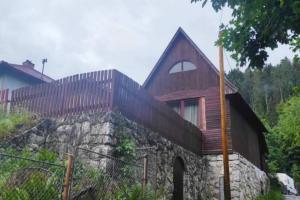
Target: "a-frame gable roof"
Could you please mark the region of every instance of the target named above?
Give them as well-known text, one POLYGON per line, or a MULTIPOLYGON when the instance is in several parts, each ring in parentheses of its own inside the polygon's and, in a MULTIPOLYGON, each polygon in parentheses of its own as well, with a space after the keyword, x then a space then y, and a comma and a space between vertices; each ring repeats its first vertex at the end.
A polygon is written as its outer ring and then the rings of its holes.
MULTIPOLYGON (((185 32, 180 26, 177 31, 171 40, 161 56, 157 62, 154 67, 145 81, 143 85, 143 87, 147 88, 152 79, 155 75, 161 66, 161 64, 168 54, 176 42, 179 37, 182 37, 186 39, 192 46, 196 50, 199 55, 200 56, 204 59, 217 75, 218 76, 219 76, 219 72, 217 68, 215 66, 205 55, 200 49, 185 32)), ((231 90, 236 91, 238 90, 236 88, 229 80, 225 79, 226 83, 226 87, 227 85, 231 90)))

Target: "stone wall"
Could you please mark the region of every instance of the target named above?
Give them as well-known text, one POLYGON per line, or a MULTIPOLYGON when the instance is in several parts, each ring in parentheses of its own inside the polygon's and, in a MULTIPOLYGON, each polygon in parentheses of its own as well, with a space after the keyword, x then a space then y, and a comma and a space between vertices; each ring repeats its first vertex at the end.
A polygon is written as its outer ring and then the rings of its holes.
MULTIPOLYGON (((254 199, 261 194, 265 194, 269 189, 269 179, 266 174, 238 153, 234 153, 229 155, 230 176, 231 192, 232 199, 237 200, 243 199, 247 200, 250 199, 254 199)), ((208 155, 204 157, 206 158, 208 164, 206 169, 209 182, 208 183, 209 191, 212 191, 212 195, 213 199, 219 199, 220 195, 220 183, 223 179, 223 164, 222 155, 208 155)))
MULTIPOLYGON (((179 157, 183 160, 185 169, 184 176, 184 195, 185 199, 198 199, 201 195, 201 191, 205 189, 204 185, 202 180, 205 174, 203 161, 200 156, 195 155, 195 154, 188 151, 164 138, 160 137, 157 133, 131 122, 126 120, 124 122, 121 118, 122 123, 126 122, 125 129, 123 134, 131 135, 138 147, 142 148, 155 146, 157 150, 156 156, 157 178, 157 184, 158 188, 164 188, 165 194, 166 199, 171 199, 173 192, 173 164, 176 158, 179 157)), ((121 123, 117 123, 117 127, 118 125, 121 123)))
MULTIPOLYGON (((164 188, 165 199, 171 199, 173 191, 173 164, 175 159, 179 157, 183 160, 185 169, 184 174, 184 199, 196 200, 199 199, 205 199, 210 200, 219 199, 219 180, 223 172, 221 155, 212 155, 200 156, 188 151, 181 147, 162 137, 157 133, 150 130, 114 112, 87 115, 73 116, 64 118, 46 119, 42 120, 37 126, 21 134, 15 136, 6 142, 2 142, 2 146, 10 146, 21 149, 27 146, 33 151, 43 147, 57 151, 62 158, 67 152, 75 154, 87 162, 93 164, 93 160, 89 159, 89 155, 85 154, 80 151, 76 151, 76 147, 80 147, 104 154, 113 154, 115 148, 123 135, 129 136, 139 149, 141 148, 156 147, 155 159, 151 160, 150 165, 156 170, 157 178, 157 188, 164 188)), ((252 199, 262 192, 266 191, 268 183, 266 174, 238 154, 232 154, 230 157, 230 164, 232 195, 233 199, 252 199)))

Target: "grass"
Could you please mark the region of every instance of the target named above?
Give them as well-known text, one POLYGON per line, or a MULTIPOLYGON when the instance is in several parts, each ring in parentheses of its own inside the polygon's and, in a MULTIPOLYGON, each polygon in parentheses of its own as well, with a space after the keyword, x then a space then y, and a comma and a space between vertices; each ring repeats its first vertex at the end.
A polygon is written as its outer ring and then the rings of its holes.
POLYGON ((276 189, 274 190, 272 190, 268 193, 264 195, 257 198, 257 200, 283 200, 283 196, 281 192, 279 191, 281 190, 276 189))
POLYGON ((22 111, 7 113, 6 113, 2 110, 0 110, 0 138, 2 138, 8 136, 17 132, 19 130, 17 129, 28 127, 32 125, 33 124, 33 120, 31 116, 28 112, 22 111))

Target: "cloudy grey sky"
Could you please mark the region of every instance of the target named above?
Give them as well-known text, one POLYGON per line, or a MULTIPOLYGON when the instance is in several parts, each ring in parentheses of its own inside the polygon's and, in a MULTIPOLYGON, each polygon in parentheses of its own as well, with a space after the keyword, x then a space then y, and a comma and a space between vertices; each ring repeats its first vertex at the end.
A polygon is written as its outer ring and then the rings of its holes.
MULTIPOLYGON (((22 63, 26 58, 34 62, 37 69, 41 70, 41 59, 47 56, 48 60, 46 66, 45 73, 54 78, 59 78, 69 75, 91 71, 112 68, 117 69, 143 84, 143 82, 176 31, 180 25, 213 63, 217 66, 217 49, 214 45, 217 36, 221 15, 213 11, 210 5, 202 9, 201 4, 191 4, 189 0, 68 0, 0 0, 1 11, 0 24, 0 59, 13 63, 22 63)), ((282 46, 271 54, 269 62, 276 64, 285 56, 291 58, 292 54, 287 46, 282 46)), ((226 22, 230 17, 230 11, 226 9, 223 13, 222 21, 226 22)), ((235 67, 234 61, 229 59, 230 67, 235 67)), ((225 60, 226 70, 230 69, 229 64, 225 60)))

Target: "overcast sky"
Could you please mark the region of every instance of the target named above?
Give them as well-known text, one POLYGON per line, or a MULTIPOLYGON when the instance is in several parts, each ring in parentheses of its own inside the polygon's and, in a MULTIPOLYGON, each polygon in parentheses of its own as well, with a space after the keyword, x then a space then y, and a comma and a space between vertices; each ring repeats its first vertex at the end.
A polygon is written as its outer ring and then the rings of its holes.
MULTIPOLYGON (((41 70, 41 58, 49 58, 45 70, 46 74, 56 79, 66 76, 91 71, 113 68, 117 69, 139 82, 143 82, 175 33, 180 25, 213 63, 217 66, 217 47, 213 45, 216 40, 221 17, 220 13, 215 13, 209 5, 202 9, 201 3, 191 5, 190 0, 71 0, 17 0, 13 1, 3 0, 0 3, 1 12, 0 23, 0 59, 12 63, 21 63, 28 58, 33 62, 38 70, 41 70)), ((276 64, 285 56, 291 58, 293 55, 287 46, 282 46, 271 54, 269 62, 276 64)), ((225 10, 221 21, 226 22, 230 17, 230 10, 225 10)), ((229 60, 231 68, 235 67, 234 60, 229 60)), ((228 62, 224 60, 226 69, 230 69, 228 62)))

